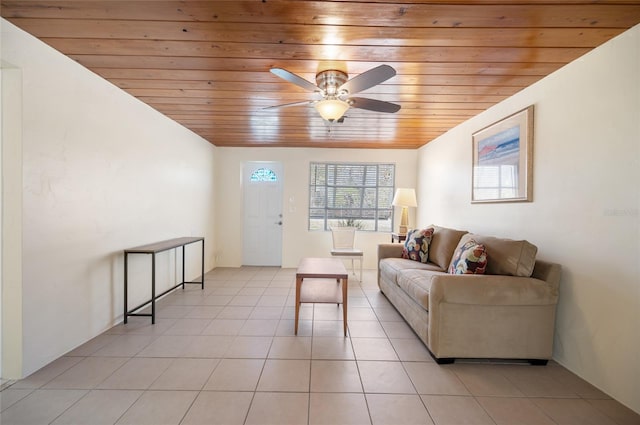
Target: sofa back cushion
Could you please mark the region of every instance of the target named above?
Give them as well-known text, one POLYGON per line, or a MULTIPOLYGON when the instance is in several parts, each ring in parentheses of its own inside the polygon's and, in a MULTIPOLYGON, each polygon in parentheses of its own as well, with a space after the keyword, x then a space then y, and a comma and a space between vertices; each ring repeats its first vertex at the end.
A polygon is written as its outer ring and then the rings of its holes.
POLYGON ((429 261, 437 265, 443 270, 447 270, 455 250, 462 236, 466 234, 466 231, 451 229, 432 225, 427 227, 433 227, 434 231, 429 248, 429 261))
POLYGON ((537 251, 537 247, 525 240, 514 240, 474 234, 467 234, 461 237, 460 243, 462 244, 472 239, 479 243, 484 245, 486 249, 487 261, 485 274, 496 275, 506 275, 530 277, 533 272, 537 251))

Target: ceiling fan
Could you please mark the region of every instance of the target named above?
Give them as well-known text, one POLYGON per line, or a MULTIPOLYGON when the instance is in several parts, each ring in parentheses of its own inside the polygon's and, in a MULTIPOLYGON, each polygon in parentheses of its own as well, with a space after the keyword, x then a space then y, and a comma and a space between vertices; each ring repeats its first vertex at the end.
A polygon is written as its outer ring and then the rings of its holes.
POLYGON ((324 120, 331 122, 340 120, 350 107, 385 113, 394 113, 401 109, 400 105, 389 102, 360 97, 353 97, 349 95, 363 91, 379 84, 396 75, 396 71, 390 65, 380 65, 356 76, 348 80, 348 73, 333 69, 321 71, 316 74, 316 85, 301 77, 291 72, 281 68, 274 68, 270 70, 273 74, 306 90, 320 94, 322 99, 277 105, 264 108, 269 109, 294 106, 305 104, 312 104, 324 120))

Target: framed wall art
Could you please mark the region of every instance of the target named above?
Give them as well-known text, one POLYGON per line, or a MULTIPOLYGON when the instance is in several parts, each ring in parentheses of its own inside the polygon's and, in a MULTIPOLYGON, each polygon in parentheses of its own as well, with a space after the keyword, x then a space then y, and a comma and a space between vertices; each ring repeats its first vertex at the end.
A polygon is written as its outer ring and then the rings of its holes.
POLYGON ((534 107, 532 105, 472 134, 473 148, 472 193, 472 203, 505 202, 532 202, 533 118, 534 107))

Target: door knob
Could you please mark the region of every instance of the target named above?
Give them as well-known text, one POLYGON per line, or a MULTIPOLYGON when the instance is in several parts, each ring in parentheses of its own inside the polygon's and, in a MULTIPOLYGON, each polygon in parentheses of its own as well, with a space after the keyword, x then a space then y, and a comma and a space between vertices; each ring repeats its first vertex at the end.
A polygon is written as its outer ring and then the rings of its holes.
POLYGON ((277 222, 275 224, 281 225, 284 223, 281 221, 277 222))

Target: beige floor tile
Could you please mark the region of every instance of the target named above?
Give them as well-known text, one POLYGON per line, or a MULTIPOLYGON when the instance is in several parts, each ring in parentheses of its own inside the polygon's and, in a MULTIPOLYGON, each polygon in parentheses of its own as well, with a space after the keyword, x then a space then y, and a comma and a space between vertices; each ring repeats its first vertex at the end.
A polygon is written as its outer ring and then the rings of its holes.
POLYGON ((364 394, 348 393, 311 393, 310 397, 309 416, 309 425, 365 425, 371 423, 364 394))
POLYGON ((418 339, 418 338, 409 325, 402 321, 381 321, 380 323, 388 337, 396 339, 402 338, 413 339, 418 339))
POLYGON ((45 385, 44 388, 69 389, 93 389, 108 377, 126 362, 129 358, 113 357, 87 357, 45 385))
POLYGON ((252 307, 256 305, 260 298, 260 295, 235 295, 228 304, 228 306, 250 306, 252 307))
POLYGON ((312 326, 313 322, 310 320, 299 320, 298 327, 298 331, 297 335, 295 335, 295 327, 294 329, 295 320, 281 319, 276 330, 276 336, 310 336, 312 335, 312 326))
POLYGON ((198 394, 196 391, 147 391, 136 401, 118 421, 117 424, 126 425, 178 425, 198 394))
POLYGON ((615 422, 597 409, 593 405, 582 399, 542 398, 533 398, 533 403, 558 424, 565 425, 615 425, 615 422))
POLYGON ((612 398, 606 394, 576 375, 572 373, 562 366, 549 364, 545 369, 546 373, 555 380, 562 383, 567 389, 583 398, 596 399, 608 399, 612 398))
POLYGON ((250 315, 254 307, 244 306, 233 306, 227 305, 229 306, 224 307, 217 317, 219 319, 247 319, 250 315))
POLYGON ((590 399, 586 401, 606 416, 614 420, 619 425, 640 425, 640 414, 636 413, 627 407, 617 401, 610 399, 590 399))
POLYGON ((9 407, 27 396, 35 390, 31 389, 18 389, 8 388, 0 391, 0 412, 7 409, 9 407))
POLYGON ((522 397, 525 395, 507 379, 501 374, 501 366, 486 364, 454 364, 447 368, 453 371, 464 384, 472 395, 479 396, 497 396, 522 397))
POLYGON ((208 335, 195 336, 193 340, 182 352, 180 357, 203 358, 220 358, 224 357, 234 341, 236 337, 232 336, 208 335))
POLYGON ((212 392, 204 391, 200 393, 187 413, 180 425, 243 425, 254 393, 246 392, 212 392))
POLYGON ((150 344, 137 354, 140 357, 179 357, 187 346, 197 337, 193 336, 167 335, 163 335, 158 337, 150 344))
POLYGON ((230 302, 233 297, 232 295, 221 295, 214 294, 207 296, 203 302, 204 305, 215 306, 225 306, 230 302))
POLYGON ((173 359, 165 358, 132 358, 102 382, 95 388, 102 389, 116 389, 145 390, 168 368, 173 359))
POLYGON ((209 378, 204 387, 204 390, 227 391, 255 391, 259 379, 264 365, 264 359, 222 359, 209 378))
POLYGON ((352 338, 353 349, 357 360, 390 360, 392 361, 399 360, 395 351, 389 340, 385 338, 352 338))
POLYGON ((369 409, 373 425, 434 425, 422 401, 418 395, 380 394, 366 394, 369 409))
POLYGON ((111 341, 100 349, 94 352, 93 355, 103 357, 107 356, 120 357, 133 357, 154 341, 158 337, 154 335, 147 335, 125 334, 123 335, 116 335, 116 338, 111 341))
POLYGON ((343 319, 343 312, 342 305, 330 304, 313 304, 314 307, 313 320, 319 320, 342 321, 343 319))
POLYGON ((413 361, 430 362, 435 363, 424 343, 417 338, 403 338, 395 339, 389 339, 401 361, 413 361))
POLYGON ((269 286, 270 282, 270 280, 254 280, 256 279, 248 281, 245 285, 244 288, 261 288, 265 289, 269 286))
POLYGON ((232 285, 230 286, 225 286, 217 288, 213 291, 212 290, 212 295, 216 295, 233 296, 237 295, 242 289, 244 287, 239 283, 241 282, 232 282, 228 285, 232 285))
POLYGON ((255 307, 249 317, 250 320, 256 320, 265 319, 278 320, 281 318, 284 308, 282 307, 255 307))
POLYGON ((470 395, 470 393, 454 372, 449 368, 434 363, 418 362, 402 362, 410 378, 419 394, 457 395, 470 395))
POLYGON ((239 297, 240 296, 261 296, 264 292, 266 288, 267 287, 255 286, 251 286, 247 287, 245 284, 245 287, 238 292, 239 297))
POLYGON ((78 347, 70 352, 65 355, 67 356, 89 356, 105 346, 119 338, 118 335, 104 333, 94 338, 78 347))
MULTIPOLYGON (((177 319, 186 317, 193 309, 193 306, 168 305, 157 309, 156 314, 156 318, 175 318, 177 319)), ((147 311, 142 311, 150 313, 150 309, 147 311)))
POLYGON ((262 307, 284 307, 286 303, 287 297, 283 295, 262 295, 260 299, 256 305, 262 307))
POLYGON ((417 393, 412 383, 400 362, 380 361, 358 361, 358 366, 365 393, 412 394, 417 393))
POLYGON ((173 360, 167 369, 151 385, 150 389, 163 390, 201 390, 220 360, 218 359, 177 358, 173 360))
POLYGON ((349 333, 351 337, 375 338, 385 338, 387 337, 382 327, 378 321, 351 321, 351 317, 348 320, 348 325, 349 333))
POLYGON ((265 289, 264 293, 261 295, 270 296, 285 296, 289 295, 290 291, 290 287, 270 287, 265 289))
POLYGON ((48 424, 87 393, 85 390, 36 390, 11 406, 2 412, 0 417, 2 425, 33 425, 48 424))
POLYGON ((308 409, 309 397, 307 393, 279 393, 266 392, 262 393, 256 393, 247 416, 246 425, 306 425, 308 422, 308 409))
POLYGON ((272 342, 273 337, 255 336, 237 336, 234 340, 225 355, 226 358, 259 358, 263 359, 266 358, 272 342))
POLYGON ((312 359, 318 359, 351 360, 355 359, 355 357, 350 338, 340 337, 314 337, 312 339, 312 359))
MULTIPOLYGON (((299 321, 313 320, 314 313, 313 304, 302 304, 300 308, 299 315, 299 321)), ((283 307, 282 319, 293 320, 295 319, 295 305, 293 306, 289 306, 283 307)), ((342 317, 338 320, 342 321, 342 317)))
POLYGON ((108 330, 106 333, 111 334, 116 334, 120 335, 124 334, 141 335, 161 335, 170 327, 175 323, 176 319, 168 318, 160 318, 156 317, 156 323, 152 324, 149 317, 128 317, 128 324, 121 323, 108 330))
POLYGON ((183 319, 178 319, 174 325, 168 329, 165 333, 165 335, 197 335, 202 334, 203 330, 211 323, 212 319, 190 319, 187 318, 183 319))
POLYGON ((68 357, 64 356, 57 359, 25 378, 14 383, 11 387, 11 389, 34 389, 39 388, 46 384, 84 359, 81 357, 68 357))
POLYGON ((261 320, 247 320, 243 326, 240 330, 239 335, 248 336, 274 336, 279 323, 279 319, 263 319, 261 320))
POLYGON ((553 377, 553 372, 549 370, 558 366, 545 366, 537 367, 526 364, 520 365, 500 365, 501 373, 525 395, 531 397, 573 397, 577 398, 578 396, 569 385, 559 381, 553 377))
POLYGON ((244 325, 246 321, 245 319, 225 319, 215 318, 202 332, 203 335, 238 335, 241 329, 244 325))
POLYGON ((426 407, 436 425, 495 425, 494 421, 490 418, 487 414, 473 397, 455 396, 422 395, 421 397, 426 407))
POLYGON ((358 367, 355 361, 325 360, 313 360, 311 364, 311 392, 363 392, 363 390, 358 367))
POLYGON ((522 425, 555 425, 555 423, 540 409, 530 400, 526 398, 500 397, 476 397, 476 399, 488 414, 490 415, 497 425, 511 425, 515 424, 522 425))
POLYGON ((132 404, 142 395, 142 391, 114 390, 92 390, 54 421, 51 425, 113 425, 132 404))
POLYGON ((372 321, 378 324, 378 320, 372 308, 367 306, 363 307, 357 307, 349 303, 348 310, 348 321, 372 321))
POLYGON ((384 306, 374 306, 373 308, 376 315, 380 321, 395 321, 404 322, 404 320, 398 311, 394 307, 390 305, 384 306))
MULTIPOLYGON (((365 294, 360 294, 363 296, 353 296, 350 292, 349 294, 348 303, 349 309, 353 308, 366 307, 370 309, 371 309, 371 307, 368 300, 364 295, 365 294)), ((365 319, 368 320, 377 320, 377 317, 374 315, 373 319, 365 319)), ((372 309, 370 313, 373 313, 372 309)))
POLYGON ((344 329, 342 320, 313 320, 313 336, 323 336, 340 337, 344 337, 344 329))
POLYGON ((265 363, 261 376, 259 380, 257 390, 266 392, 273 391, 308 392, 310 380, 310 360, 274 360, 268 359, 265 363))
POLYGON ((202 306, 196 306, 185 318, 202 319, 212 319, 216 318, 218 314, 222 311, 223 307, 221 306, 209 306, 206 305, 202 306))
POLYGON ((269 358, 278 359, 311 359, 311 344, 312 338, 310 337, 297 336, 291 337, 285 336, 287 337, 274 337, 268 356, 269 358))

